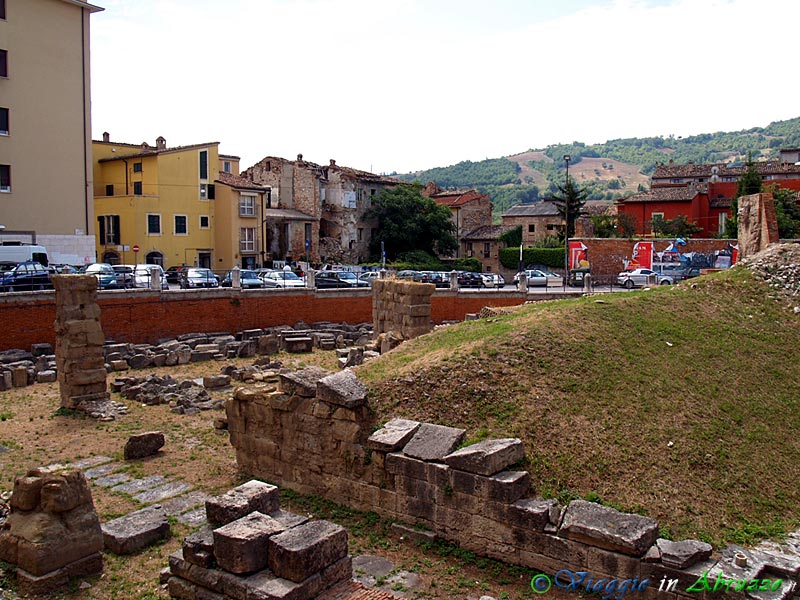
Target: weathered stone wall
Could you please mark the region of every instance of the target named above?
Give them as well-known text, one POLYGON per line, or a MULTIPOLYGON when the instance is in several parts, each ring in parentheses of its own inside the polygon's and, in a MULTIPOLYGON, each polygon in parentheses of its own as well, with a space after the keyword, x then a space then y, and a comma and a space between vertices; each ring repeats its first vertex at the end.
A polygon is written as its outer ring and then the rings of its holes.
POLYGON ((69 578, 94 574, 102 571, 103 536, 87 480, 80 470, 70 469, 60 470, 38 469, 16 479, 11 499, 11 513, 0 531, 0 560, 16 565, 18 591, 23 594, 48 594, 67 583, 69 578))
POLYGON ((674 542, 659 538, 655 520, 577 499, 564 508, 555 500, 529 497, 530 474, 513 468, 523 457, 522 441, 515 439, 489 440, 456 450, 466 436, 463 429, 396 419, 374 432, 375 419, 366 402, 365 390, 349 370, 325 377, 322 371, 309 370, 281 375, 280 387, 238 388, 226 406, 231 439, 241 471, 302 493, 319 495, 364 511, 374 511, 390 519, 426 527, 433 533, 481 555, 555 574, 562 569, 589 572, 593 581, 637 579, 637 591, 650 598, 698 597, 686 590, 706 572, 708 581, 761 578, 783 579, 778 597, 787 598, 793 593, 800 566, 784 557, 731 546, 713 559, 711 545, 692 540, 674 542), (665 596, 657 590, 662 579, 676 581, 675 594, 665 596), (734 555, 743 554, 746 566, 737 566, 734 555))
POLYGON ((757 253, 765 249, 768 245, 779 241, 778 227, 774 199, 771 193, 764 193, 739 197, 738 212, 738 231, 739 255, 743 258, 757 253))
POLYGON ((97 303, 97 278, 92 275, 57 275, 52 277, 56 298, 56 319, 55 323, 56 341, 55 350, 61 401, 61 407, 71 409, 83 409, 86 403, 107 401, 110 397, 107 391, 104 349, 105 338, 100 323, 100 309, 97 303))
POLYGON ((431 331, 431 297, 436 289, 434 285, 394 279, 378 279, 373 282, 372 288, 373 298, 373 330, 376 335, 390 331, 400 334, 403 339, 410 339, 431 331))
POLYGON ((459 208, 458 227, 458 239, 472 231, 480 227, 492 224, 492 205, 488 195, 481 195, 480 197, 468 202, 459 208))

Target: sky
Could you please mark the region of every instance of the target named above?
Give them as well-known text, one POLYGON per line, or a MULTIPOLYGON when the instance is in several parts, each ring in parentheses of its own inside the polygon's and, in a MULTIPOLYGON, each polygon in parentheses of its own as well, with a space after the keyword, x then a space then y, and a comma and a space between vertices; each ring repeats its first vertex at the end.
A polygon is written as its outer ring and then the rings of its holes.
POLYGON ((682 136, 746 129, 800 116, 794 43, 800 7, 798 0, 96 0, 106 10, 91 15, 93 139, 109 131, 112 141, 153 144, 162 135, 170 146, 220 141, 220 152, 240 156, 242 170, 267 156, 296 157, 323 164, 334 158, 337 164, 378 173, 407 172, 510 155, 552 144, 580 141, 588 144, 629 137, 682 136))

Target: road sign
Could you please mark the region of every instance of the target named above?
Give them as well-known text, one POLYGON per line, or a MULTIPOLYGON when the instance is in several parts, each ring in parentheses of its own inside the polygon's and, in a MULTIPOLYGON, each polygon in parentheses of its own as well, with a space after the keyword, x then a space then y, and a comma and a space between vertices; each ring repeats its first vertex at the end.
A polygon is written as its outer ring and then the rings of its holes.
POLYGON ((134 253, 138 253, 140 249, 138 245, 134 245, 132 248, 132 250, 134 253))

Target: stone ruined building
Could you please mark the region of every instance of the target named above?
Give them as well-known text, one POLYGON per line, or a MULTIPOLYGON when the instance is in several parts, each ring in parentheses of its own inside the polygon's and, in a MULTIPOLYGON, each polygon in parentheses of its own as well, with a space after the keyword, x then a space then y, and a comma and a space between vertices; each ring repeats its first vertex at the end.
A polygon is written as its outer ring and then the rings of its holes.
POLYGON ((294 161, 278 157, 268 156, 243 172, 243 176, 262 186, 270 187, 265 214, 267 221, 267 255, 273 259, 289 258, 297 260, 306 255, 311 262, 341 262, 355 264, 368 258, 369 245, 376 222, 367 220, 365 216, 375 197, 383 190, 402 183, 396 179, 337 165, 333 159, 326 167, 306 161, 300 153, 294 161))
POLYGON ((451 211, 452 218, 456 231, 456 235, 459 245, 455 258, 470 257, 467 243, 463 241, 465 236, 480 228, 492 225, 492 205, 489 195, 480 193, 475 190, 444 190, 431 181, 423 188, 422 195, 432 199, 440 206, 447 206, 451 211))

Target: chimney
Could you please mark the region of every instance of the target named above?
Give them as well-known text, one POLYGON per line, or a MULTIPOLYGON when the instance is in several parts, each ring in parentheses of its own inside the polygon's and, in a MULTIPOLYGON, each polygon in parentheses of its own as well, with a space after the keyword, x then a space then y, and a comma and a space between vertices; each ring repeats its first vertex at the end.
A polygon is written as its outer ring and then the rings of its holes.
POLYGON ((108 132, 104 132, 102 135, 102 141, 105 142, 110 142, 110 133, 108 132))
POLYGON ((166 141, 164 137, 163 136, 159 136, 156 140, 156 148, 159 150, 165 150, 166 148, 166 141))
POLYGON ((143 141, 141 145, 143 150, 148 150, 150 147, 148 143, 143 141))
POLYGON ((335 167, 336 165, 336 163, 334 159, 330 159, 330 167, 335 167))
POLYGON ((297 162, 302 163, 303 161, 303 157, 302 153, 298 153, 297 158, 297 162))

